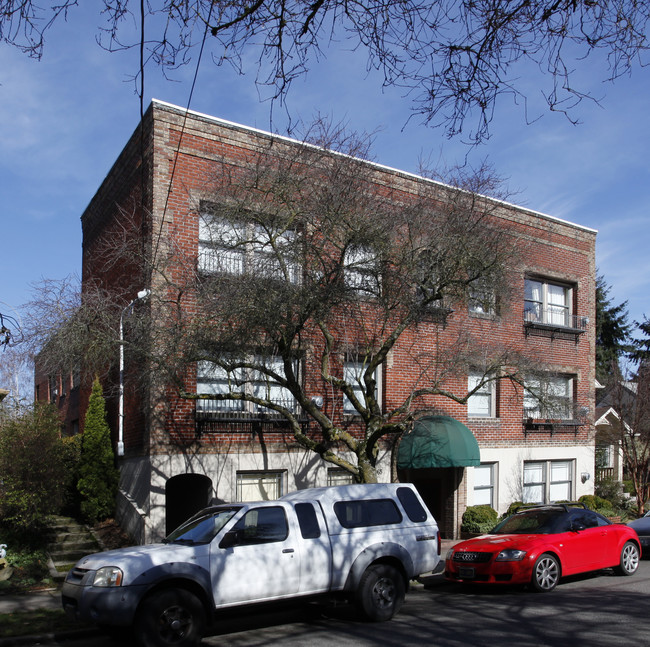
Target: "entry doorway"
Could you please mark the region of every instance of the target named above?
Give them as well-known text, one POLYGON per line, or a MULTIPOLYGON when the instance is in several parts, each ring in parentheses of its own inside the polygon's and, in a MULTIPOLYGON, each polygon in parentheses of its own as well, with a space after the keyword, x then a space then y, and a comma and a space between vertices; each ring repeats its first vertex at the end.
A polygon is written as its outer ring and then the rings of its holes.
POLYGON ((172 477, 168 480, 165 487, 166 503, 166 534, 169 534, 193 515, 208 505, 212 497, 212 482, 209 477, 199 474, 183 474, 172 477))
POLYGON ((464 467, 448 467, 446 468, 434 468, 405 470, 399 474, 400 481, 413 483, 438 524, 442 539, 455 539, 460 525, 457 517, 459 508, 458 503, 458 489, 462 481, 464 467))

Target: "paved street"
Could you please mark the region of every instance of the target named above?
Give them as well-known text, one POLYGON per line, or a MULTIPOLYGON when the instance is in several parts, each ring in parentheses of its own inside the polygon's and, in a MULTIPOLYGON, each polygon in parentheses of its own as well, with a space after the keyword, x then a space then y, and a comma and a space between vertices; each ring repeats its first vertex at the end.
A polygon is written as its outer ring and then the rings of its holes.
MULTIPOLYGON (((389 623, 371 624, 359 621, 349 607, 328 608, 314 607, 294 611, 278 609, 259 615, 248 614, 222 623, 217 632, 203 641, 203 646, 255 647, 278 644, 294 646, 396 646, 427 644, 437 647, 486 646, 610 647, 617 645, 647 645, 650 632, 650 560, 644 560, 637 574, 632 577, 620 577, 606 572, 573 578, 564 582, 551 594, 536 594, 522 590, 465 588, 437 581, 431 588, 416 587, 408 594, 406 603, 398 616, 389 623)), ((115 644, 102 637, 70 642, 40 642, 42 647, 61 645, 68 647, 108 647, 115 644)))

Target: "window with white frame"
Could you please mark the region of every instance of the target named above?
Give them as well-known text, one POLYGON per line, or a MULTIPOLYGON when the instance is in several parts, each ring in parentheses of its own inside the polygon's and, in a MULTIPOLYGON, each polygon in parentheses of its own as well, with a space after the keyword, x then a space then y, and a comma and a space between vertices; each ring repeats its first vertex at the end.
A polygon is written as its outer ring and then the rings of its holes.
POLYGON ((496 401, 497 383, 493 380, 486 382, 479 386, 485 377, 482 373, 474 372, 469 374, 468 379, 468 393, 479 387, 468 399, 467 405, 468 417, 496 417, 496 401))
POLYGON ((484 463, 474 467, 474 490, 473 505, 488 505, 496 509, 495 503, 496 501, 495 493, 496 467, 496 463, 484 463))
POLYGON ((479 279, 471 284, 469 289, 468 308, 470 313, 478 316, 493 317, 496 313, 496 298, 494 290, 483 281, 479 279))
POLYGON ((571 420, 574 416, 574 377, 565 375, 550 375, 545 377, 527 378, 524 384, 524 400, 523 405, 525 418, 571 420))
POLYGON ((220 272, 237 275, 247 273, 269 278, 287 280, 296 284, 300 279, 300 266, 296 259, 296 235, 294 231, 288 230, 275 231, 250 222, 234 222, 208 214, 201 214, 199 218, 198 269, 206 274, 220 272))
POLYGON ((596 457, 596 468, 610 468, 614 467, 614 456, 613 447, 611 444, 599 443, 596 447, 595 453, 596 457))
POLYGON ((327 486, 331 486, 348 485, 354 483, 354 479, 351 473, 345 470, 338 468, 329 468, 327 471, 327 486))
POLYGON ((574 488, 574 469, 572 460, 550 460, 546 461, 528 461, 524 463, 523 484, 523 503, 550 503, 560 501, 567 501, 572 499, 574 488))
POLYGON ((381 284, 379 260, 376 253, 370 248, 365 246, 354 246, 348 248, 345 253, 344 260, 344 279, 346 287, 357 292, 362 295, 371 296, 379 296, 381 288, 381 284))
POLYGON ((284 495, 284 472, 280 471, 238 471, 236 475, 236 493, 237 501, 243 502, 250 501, 275 500, 284 495))
MULTIPOLYGON (((246 393, 254 397, 271 402, 295 412, 297 404, 295 398, 287 388, 281 385, 264 372, 248 367, 237 367, 229 370, 225 367, 209 361, 198 361, 197 366, 197 395, 225 395, 229 393, 246 393)), ((262 405, 254 402, 230 398, 220 399, 206 399, 197 399, 197 412, 206 413, 237 412, 260 412, 268 409, 262 405)), ((284 363, 281 357, 253 356, 250 363, 268 370, 280 376, 284 375, 284 363)), ((299 364, 296 359, 293 368, 295 374, 299 375, 299 364)))
MULTIPOLYGON (((351 385, 355 398, 360 402, 362 406, 365 406, 365 387, 364 376, 367 366, 367 362, 350 359, 346 359, 343 368, 343 378, 346 383, 351 385)), ((352 402, 345 394, 343 409, 345 414, 354 415, 358 413, 352 402)), ((375 390, 374 397, 380 403, 381 386, 380 381, 381 372, 376 370, 374 374, 375 382, 375 390)))
POLYGON ((572 290, 570 286, 538 279, 525 278, 525 287, 524 316, 526 322, 538 323, 568 327, 573 326, 572 313, 572 290))

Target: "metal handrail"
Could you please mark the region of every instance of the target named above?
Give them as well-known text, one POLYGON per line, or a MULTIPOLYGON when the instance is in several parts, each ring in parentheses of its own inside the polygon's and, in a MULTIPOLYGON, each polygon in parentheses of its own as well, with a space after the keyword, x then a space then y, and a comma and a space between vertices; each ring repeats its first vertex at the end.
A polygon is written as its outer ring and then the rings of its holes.
POLYGON ((583 331, 587 329, 589 318, 584 316, 570 314, 563 308, 547 308, 535 307, 524 310, 524 323, 527 325, 535 325, 557 327, 583 331))

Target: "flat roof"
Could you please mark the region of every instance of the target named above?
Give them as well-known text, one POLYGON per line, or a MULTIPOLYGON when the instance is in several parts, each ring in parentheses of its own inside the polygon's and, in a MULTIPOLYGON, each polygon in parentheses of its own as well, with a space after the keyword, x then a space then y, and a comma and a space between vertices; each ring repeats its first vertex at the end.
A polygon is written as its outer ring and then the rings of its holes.
MULTIPOLYGON (((153 98, 151 104, 154 106, 172 110, 205 120, 275 139, 283 140, 290 143, 303 145, 307 142, 302 142, 293 138, 237 123, 193 110, 188 110, 180 106, 153 98)), ((487 196, 482 196, 492 202, 520 210, 539 217, 591 233, 597 233, 597 230, 583 225, 525 207, 487 196)), ((419 181, 423 181, 451 188, 457 188, 435 180, 368 160, 362 160, 367 164, 381 170, 403 175, 419 181)), ((338 154, 343 154, 336 151, 329 151, 338 154)))

